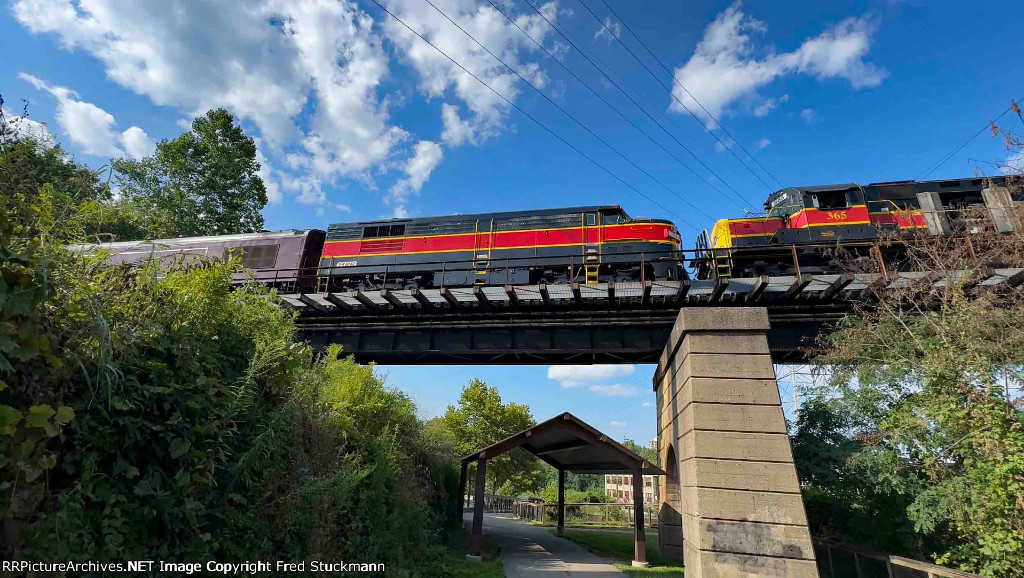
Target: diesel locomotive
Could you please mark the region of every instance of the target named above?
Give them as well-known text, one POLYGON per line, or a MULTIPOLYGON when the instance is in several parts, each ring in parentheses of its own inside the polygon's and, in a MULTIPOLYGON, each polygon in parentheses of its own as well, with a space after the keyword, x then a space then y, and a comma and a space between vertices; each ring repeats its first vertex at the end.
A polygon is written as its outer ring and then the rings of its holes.
POLYGON ((605 205, 567 208, 334 224, 329 226, 320 263, 321 281, 330 289, 392 288, 396 289, 483 285, 516 285, 571 282, 588 283, 685 278, 686 272, 680 259, 680 233, 669 220, 631 219, 619 205, 605 205))
MULTIPOLYGON (((904 246, 900 242, 920 234, 939 234, 928 228, 939 226, 947 234, 970 231, 973 224, 968 209, 986 206, 983 190, 987 188, 1006 188, 1006 177, 992 177, 933 181, 906 181, 785 188, 770 195, 764 205, 764 215, 718 220, 710 232, 704 231, 697 239, 696 277, 701 279, 842 272, 858 266, 857 262, 877 258, 899 260, 904 246)), ((1020 190, 1012 193, 1013 201, 1021 201, 1020 190)))

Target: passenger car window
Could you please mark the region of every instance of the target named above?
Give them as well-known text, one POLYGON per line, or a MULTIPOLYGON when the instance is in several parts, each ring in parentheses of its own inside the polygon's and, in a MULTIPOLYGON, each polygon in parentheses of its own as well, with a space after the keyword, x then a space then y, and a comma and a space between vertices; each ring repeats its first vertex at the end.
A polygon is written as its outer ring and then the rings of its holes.
POLYGON ((225 250, 225 260, 233 255, 239 256, 244 267, 255 270, 264 269, 271 269, 275 267, 279 248, 279 246, 274 244, 230 247, 225 250))

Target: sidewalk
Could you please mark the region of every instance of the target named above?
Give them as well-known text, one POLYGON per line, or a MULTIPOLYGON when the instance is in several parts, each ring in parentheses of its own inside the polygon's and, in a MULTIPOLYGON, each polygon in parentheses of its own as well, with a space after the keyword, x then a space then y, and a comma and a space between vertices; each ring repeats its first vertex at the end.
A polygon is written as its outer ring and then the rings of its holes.
MULTIPOLYGON (((625 576, 616 567, 569 541, 555 536, 552 528, 531 525, 509 515, 497 514, 484 514, 484 534, 498 541, 500 548, 500 559, 503 563, 507 578, 533 578, 537 577, 608 578, 625 576)), ((466 512, 465 519, 469 525, 472 521, 472 512, 466 512)))

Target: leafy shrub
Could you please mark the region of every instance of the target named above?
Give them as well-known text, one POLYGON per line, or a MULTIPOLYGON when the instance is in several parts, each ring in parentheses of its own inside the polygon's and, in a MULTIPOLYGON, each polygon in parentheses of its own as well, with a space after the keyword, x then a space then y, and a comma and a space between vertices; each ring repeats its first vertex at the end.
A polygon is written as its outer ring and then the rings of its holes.
POLYGON ((0 140, 0 475, 3 558, 51 560, 339 559, 387 563, 390 575, 441 575, 454 571, 441 546, 456 509, 457 477, 446 442, 432 438, 407 396, 386 387, 366 368, 338 358, 337 348, 316 357, 308 345, 295 342, 293 321, 270 291, 258 285, 233 288, 230 282, 239 265, 215 261, 134 268, 101 266, 99 259, 70 255, 62 245, 82 238, 82 223, 67 217, 86 204, 104 202, 94 189, 95 175, 83 173, 62 154, 43 153, 31 143, 0 140), (73 177, 86 183, 76 188, 61 180, 73 177))

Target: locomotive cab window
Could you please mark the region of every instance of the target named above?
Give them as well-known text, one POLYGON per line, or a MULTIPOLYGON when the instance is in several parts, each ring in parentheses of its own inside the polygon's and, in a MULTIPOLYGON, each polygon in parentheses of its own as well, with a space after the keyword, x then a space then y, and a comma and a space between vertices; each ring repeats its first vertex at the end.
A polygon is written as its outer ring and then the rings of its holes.
POLYGON ((605 225, 610 225, 623 224, 629 222, 629 217, 621 210, 613 210, 601 213, 601 222, 605 225))
POLYGON ((597 225, 597 214, 593 213, 586 213, 585 216, 585 222, 586 226, 593 226, 597 225))
POLYGON ((809 196, 813 207, 824 210, 841 209, 848 208, 847 197, 845 191, 824 191, 810 194, 809 196))
POLYGON ((276 264, 278 254, 279 246, 275 244, 267 244, 265 245, 259 245, 230 247, 225 250, 224 258, 227 259, 232 256, 236 256, 240 257, 242 266, 253 270, 270 269, 274 268, 276 264))

